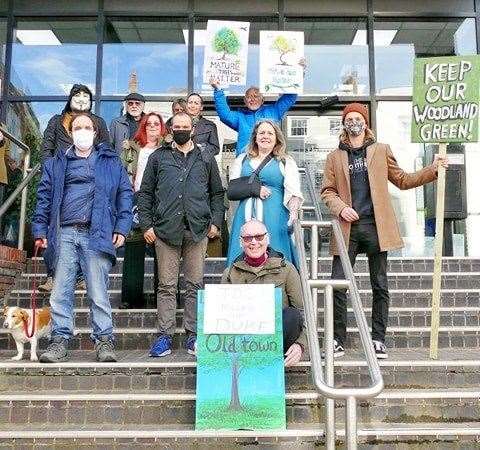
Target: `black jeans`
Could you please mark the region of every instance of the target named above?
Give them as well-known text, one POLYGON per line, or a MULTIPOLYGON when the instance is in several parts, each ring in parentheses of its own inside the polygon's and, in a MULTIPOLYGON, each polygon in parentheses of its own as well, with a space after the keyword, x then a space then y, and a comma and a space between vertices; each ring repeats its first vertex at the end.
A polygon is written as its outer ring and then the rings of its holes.
MULTIPOLYGON (((377 232, 375 223, 360 223, 351 225, 350 239, 348 252, 350 261, 353 267, 358 254, 363 253, 367 253, 369 268, 371 285, 373 294, 372 311, 372 339, 384 342, 388 322, 389 302, 389 298, 387 272, 387 251, 380 251, 377 232)), ((334 290, 334 336, 338 343, 344 345, 346 338, 347 314, 347 302, 345 290, 334 290)), ((344 279, 344 273, 339 256, 334 256, 332 268, 332 279, 344 279)))
POLYGON ((282 311, 283 333, 283 339, 284 353, 288 350, 291 345, 296 342, 302 331, 303 324, 303 320, 302 316, 300 312, 297 308, 291 307, 284 307, 282 311))

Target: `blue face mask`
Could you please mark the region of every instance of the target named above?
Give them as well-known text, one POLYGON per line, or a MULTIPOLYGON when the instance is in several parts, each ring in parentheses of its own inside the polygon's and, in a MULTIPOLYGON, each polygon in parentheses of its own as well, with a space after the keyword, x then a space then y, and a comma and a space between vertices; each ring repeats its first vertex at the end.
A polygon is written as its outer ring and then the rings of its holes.
POLYGON ((364 131, 366 127, 362 120, 358 119, 355 119, 344 123, 344 128, 349 135, 354 136, 358 136, 364 131))

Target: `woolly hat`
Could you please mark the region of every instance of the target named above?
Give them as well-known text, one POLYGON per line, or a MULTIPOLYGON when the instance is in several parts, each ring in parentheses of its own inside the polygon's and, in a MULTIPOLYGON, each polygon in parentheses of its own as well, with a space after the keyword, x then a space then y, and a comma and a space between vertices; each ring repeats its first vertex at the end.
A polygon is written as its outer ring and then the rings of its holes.
POLYGON ((356 112, 362 115, 366 123, 367 127, 369 126, 369 114, 367 106, 359 103, 351 103, 346 105, 343 111, 342 116, 342 123, 344 123, 346 115, 351 112, 356 112))

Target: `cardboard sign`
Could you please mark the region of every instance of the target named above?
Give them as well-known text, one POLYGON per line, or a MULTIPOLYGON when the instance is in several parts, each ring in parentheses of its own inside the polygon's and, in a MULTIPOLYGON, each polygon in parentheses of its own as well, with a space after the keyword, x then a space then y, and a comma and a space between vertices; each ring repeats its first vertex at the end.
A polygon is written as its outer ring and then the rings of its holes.
POLYGON ((427 143, 465 143, 478 141, 479 113, 480 87, 480 57, 476 56, 463 56, 416 59, 414 67, 413 93, 412 142, 427 143))
POLYGON ((219 82, 221 86, 241 86, 246 84, 249 29, 249 22, 222 21, 209 20, 207 24, 207 31, 205 47, 203 71, 203 82, 209 84, 211 76, 219 82))
MULTIPOLYGON (((205 320, 205 291, 198 291, 197 359, 196 416, 196 430, 279 429, 286 429, 285 387, 284 372, 282 318, 282 294, 279 288, 274 290, 275 316, 275 329, 273 334, 205 334, 203 327, 205 320)), ((232 294, 239 289, 238 285, 226 285, 232 294)), ((248 287, 242 284, 242 289, 248 287)))
POLYGON ((304 32, 274 31, 260 31, 260 88, 261 92, 269 94, 274 93, 295 93, 299 94, 303 93, 303 68, 299 63, 304 57, 304 32))
POLYGON ((204 327, 204 334, 275 334, 275 322, 274 285, 223 285, 215 284, 205 286, 204 327))

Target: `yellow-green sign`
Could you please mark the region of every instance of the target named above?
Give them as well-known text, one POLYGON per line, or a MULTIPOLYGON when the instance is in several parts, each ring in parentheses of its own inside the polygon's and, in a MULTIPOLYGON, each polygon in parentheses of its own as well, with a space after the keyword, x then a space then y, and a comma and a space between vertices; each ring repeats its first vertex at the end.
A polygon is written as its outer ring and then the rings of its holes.
POLYGON ((478 142, 480 88, 480 58, 477 54, 473 56, 460 56, 416 59, 414 65, 412 115, 412 142, 431 143, 465 143, 478 142))

